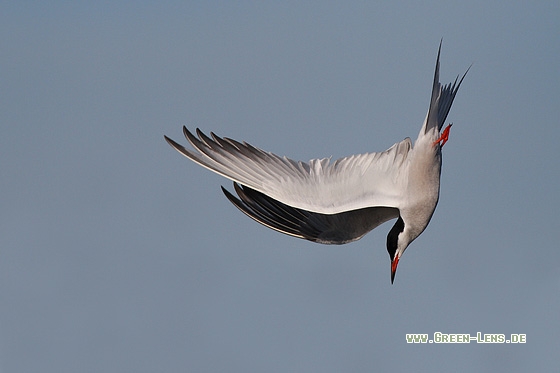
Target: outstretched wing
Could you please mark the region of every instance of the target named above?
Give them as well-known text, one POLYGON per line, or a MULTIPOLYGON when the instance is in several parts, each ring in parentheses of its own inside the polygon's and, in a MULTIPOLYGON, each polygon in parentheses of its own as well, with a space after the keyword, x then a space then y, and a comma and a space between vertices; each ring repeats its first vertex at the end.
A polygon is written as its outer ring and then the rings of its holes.
POLYGON ((247 143, 219 137, 212 133, 210 138, 197 129, 197 138, 184 126, 183 133, 195 150, 190 150, 165 136, 169 144, 182 154, 202 166, 210 170, 286 205, 311 212, 326 214, 333 214, 370 207, 384 206, 398 208, 405 190, 407 156, 412 146, 409 137, 383 152, 354 155, 331 162, 329 158, 311 160, 309 163, 299 162, 261 150, 247 143))
POLYGON ((292 236, 324 244, 343 244, 357 240, 379 225, 400 215, 398 209, 389 207, 371 207, 334 214, 322 214, 291 207, 247 187, 242 187, 234 181, 234 188, 240 199, 236 198, 228 191, 222 187, 223 192, 232 203, 248 216, 267 227, 292 236))

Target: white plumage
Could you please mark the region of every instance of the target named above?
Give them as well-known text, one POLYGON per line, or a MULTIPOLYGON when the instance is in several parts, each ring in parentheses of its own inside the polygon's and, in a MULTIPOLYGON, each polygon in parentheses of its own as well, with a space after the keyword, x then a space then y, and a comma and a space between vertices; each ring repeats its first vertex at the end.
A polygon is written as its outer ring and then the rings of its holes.
POLYGON ((440 137, 440 132, 460 85, 466 74, 459 81, 443 86, 439 82, 439 61, 441 46, 440 42, 429 110, 413 147, 409 137, 383 152, 355 155, 332 161, 328 158, 299 162, 264 151, 246 143, 219 137, 212 133, 210 138, 197 129, 195 136, 184 126, 184 133, 194 150, 190 150, 165 136, 169 144, 182 154, 200 165, 233 181, 238 198, 222 188, 228 199, 247 215, 265 226, 290 235, 325 244, 341 244, 357 240, 377 226, 393 218, 398 218, 387 238, 387 247, 391 260, 391 281, 393 281, 398 262, 407 247, 427 226, 438 202, 441 165, 441 148, 447 139, 450 124, 440 137))

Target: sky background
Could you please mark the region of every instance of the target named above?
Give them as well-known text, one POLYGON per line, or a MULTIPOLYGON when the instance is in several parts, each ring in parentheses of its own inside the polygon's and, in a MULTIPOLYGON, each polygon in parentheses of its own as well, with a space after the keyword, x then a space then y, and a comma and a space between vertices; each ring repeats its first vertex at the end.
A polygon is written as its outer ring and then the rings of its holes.
POLYGON ((560 305, 559 130, 560 106, 560 6, 558 2, 373 2, 355 1, 211 2, 15 1, 1 3, 0 25, 0 372, 342 372, 463 370, 468 371, 546 371, 559 366, 560 305), (385 240, 393 221, 379 227, 357 242, 343 246, 324 246, 286 236, 263 227, 244 216, 221 194, 220 184, 231 189, 231 183, 180 156, 162 139, 164 134, 184 144, 181 126, 215 132, 299 160, 384 150, 408 136, 415 139, 427 111, 438 45, 442 37, 441 82, 448 83, 474 63, 458 94, 447 121, 455 123, 445 147, 439 204, 427 230, 405 251, 393 286, 385 240), (405 333, 438 333, 526 333, 527 344, 406 344, 405 333))

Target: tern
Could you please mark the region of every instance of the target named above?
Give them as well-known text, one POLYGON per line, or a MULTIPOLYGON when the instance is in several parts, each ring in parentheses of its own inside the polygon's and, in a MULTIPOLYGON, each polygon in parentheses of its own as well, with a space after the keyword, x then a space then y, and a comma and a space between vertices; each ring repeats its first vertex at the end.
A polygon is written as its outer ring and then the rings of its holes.
POLYGON ((182 131, 193 149, 188 149, 166 136, 166 141, 180 153, 201 166, 232 180, 237 197, 222 187, 223 194, 240 210, 251 218, 267 227, 285 234, 323 244, 343 244, 358 240, 370 231, 386 221, 397 219, 387 236, 386 246, 391 260, 391 283, 393 283, 399 261, 406 249, 427 227, 438 203, 442 160, 442 148, 448 140, 451 124, 441 131, 458 90, 470 67, 459 80, 459 74, 453 83, 442 85, 439 81, 441 42, 440 43, 436 63, 429 109, 414 145, 409 137, 395 144, 385 151, 354 155, 331 162, 331 158, 313 159, 308 162, 297 161, 262 150, 247 143, 220 137, 211 132, 210 138, 197 128, 195 137, 185 126, 182 131))

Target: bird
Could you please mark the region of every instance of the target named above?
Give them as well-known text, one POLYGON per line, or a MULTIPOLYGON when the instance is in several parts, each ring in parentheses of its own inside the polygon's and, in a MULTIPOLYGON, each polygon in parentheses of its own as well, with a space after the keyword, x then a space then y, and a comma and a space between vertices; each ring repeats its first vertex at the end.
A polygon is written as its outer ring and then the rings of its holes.
POLYGON ((459 74, 453 83, 442 85, 439 80, 441 45, 440 41, 437 57, 429 108, 414 145, 409 137, 380 152, 373 152, 349 156, 332 161, 331 158, 313 159, 308 162, 296 161, 230 138, 218 136, 211 132, 209 137, 197 128, 196 136, 183 125, 183 133, 193 149, 188 149, 165 135, 165 140, 181 154, 203 167, 233 181, 233 186, 236 196, 222 186, 221 189, 230 202, 242 212, 262 225, 288 235, 322 244, 344 244, 358 240, 373 229, 389 220, 397 219, 387 235, 386 245, 391 263, 391 284, 393 284, 399 260, 410 244, 425 230, 433 215, 439 199, 443 147, 448 140, 452 123, 441 131, 456 95, 470 67, 459 80, 459 74))

